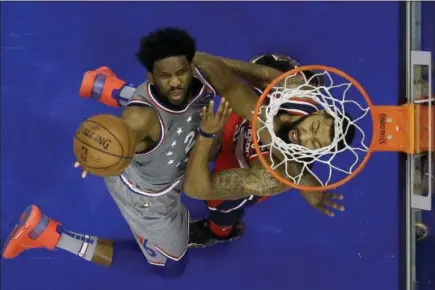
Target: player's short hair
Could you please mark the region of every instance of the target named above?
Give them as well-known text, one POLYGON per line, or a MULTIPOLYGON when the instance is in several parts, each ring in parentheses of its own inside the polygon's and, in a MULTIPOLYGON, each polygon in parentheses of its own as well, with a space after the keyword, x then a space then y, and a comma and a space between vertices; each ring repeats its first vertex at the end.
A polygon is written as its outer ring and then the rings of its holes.
POLYGON ((286 59, 281 59, 276 57, 272 54, 266 54, 254 60, 253 63, 266 66, 271 67, 283 73, 284 73, 293 69, 300 64, 297 63, 297 62, 290 58, 286 59))
MULTIPOLYGON (((299 62, 291 57, 285 56, 280 56, 273 54, 265 54, 250 61, 257 64, 262 65, 273 68, 283 73, 287 72, 297 67, 301 66, 299 62)), ((307 79, 311 79, 310 84, 314 86, 318 86, 324 84, 324 76, 315 76, 315 71, 309 71, 305 70, 303 73, 307 79)))
POLYGON ((155 62, 173 56, 185 56, 189 63, 191 63, 196 52, 196 40, 185 31, 178 28, 166 28, 162 29, 159 29, 140 39, 140 47, 136 55, 140 63, 150 72, 152 72, 154 67, 155 62))
MULTIPOLYGON (((345 148, 352 143, 355 137, 356 131, 356 126, 349 120, 353 120, 353 119, 350 114, 346 113, 345 112, 345 116, 348 118, 343 118, 342 125, 342 131, 345 135, 344 138, 339 141, 335 150, 337 151, 341 150, 345 148)), ((333 140, 335 136, 335 127, 333 124, 332 127, 330 131, 330 136, 331 140, 333 140)), ((332 120, 333 121, 334 121, 334 117, 328 114, 327 113, 327 118, 332 120)))

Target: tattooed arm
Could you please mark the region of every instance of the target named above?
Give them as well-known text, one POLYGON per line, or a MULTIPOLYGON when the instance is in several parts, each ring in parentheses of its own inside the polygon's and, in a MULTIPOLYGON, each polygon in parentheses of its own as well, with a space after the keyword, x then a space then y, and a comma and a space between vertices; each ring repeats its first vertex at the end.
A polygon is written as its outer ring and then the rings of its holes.
MULTIPOLYGON (((252 122, 253 113, 258 97, 257 93, 228 67, 223 61, 218 58, 207 55, 204 58, 204 54, 196 54, 194 60, 196 65, 199 69, 204 74, 220 96, 228 100, 235 113, 248 121, 252 122)), ((301 169, 301 165, 294 162, 288 164, 287 169, 292 176, 297 176, 301 169)), ((261 140, 265 144, 271 143, 271 136, 266 130, 262 130, 259 135, 261 140)), ((312 184, 315 180, 311 174, 305 174, 301 180, 301 184, 312 184)), ((284 156, 279 150, 274 150, 273 153, 276 158, 280 161, 284 160, 284 156)))
POLYGON ((189 196, 196 199, 207 200, 225 199, 230 200, 237 199, 251 195, 266 196, 278 194, 286 190, 286 186, 277 180, 262 166, 260 162, 256 163, 250 168, 242 168, 226 170, 218 173, 210 174, 208 166, 208 153, 212 145, 213 140, 199 136, 189 158, 184 183, 184 192, 189 196))
MULTIPOLYGON (((208 167, 208 154, 213 140, 209 138, 204 138, 200 136, 197 140, 188 162, 184 185, 184 190, 187 195, 193 198, 203 200, 234 200, 252 195, 263 196, 269 196, 278 194, 288 189, 285 185, 276 180, 267 170, 263 168, 258 159, 249 169, 243 168, 227 170, 210 175, 208 167)), ((302 195, 309 204, 324 214, 330 216, 334 216, 332 209, 344 211, 344 207, 335 201, 344 199, 343 195, 316 191, 318 192, 301 192, 302 195)), ((314 179, 315 184, 303 183, 306 185, 318 185, 316 180, 314 179)), ((283 175, 282 170, 278 170, 281 175, 283 175)))
POLYGON ((250 84, 261 87, 265 87, 282 74, 281 72, 273 68, 249 62, 238 60, 226 58, 215 56, 201 52, 197 52, 195 56, 196 59, 208 59, 216 61, 216 60, 221 61, 227 65, 233 72, 243 79, 249 82, 250 84))
MULTIPOLYGON (((271 67, 266 66, 245 61, 226 58, 215 56, 206 53, 200 52, 195 53, 195 59, 198 60, 221 61, 222 62, 231 69, 231 71, 241 78, 247 81, 252 85, 257 86, 261 88, 267 87, 270 83, 279 77, 283 73, 271 67)), ((293 77, 291 80, 297 85, 303 83, 303 77, 293 77)), ((288 86, 293 84, 288 79, 287 84, 288 86)))
MULTIPOLYGON (((214 141, 212 138, 206 138, 198 136, 193 149, 190 154, 184 180, 184 192, 189 196, 193 198, 205 200, 225 199, 229 200, 236 199, 252 195, 263 196, 269 196, 281 193, 289 189, 286 185, 280 182, 271 175, 262 165, 259 159, 253 161, 250 168, 240 168, 227 170, 210 174, 208 164, 210 150, 214 141)), ((304 174, 299 183, 299 184, 309 186, 320 186, 319 182, 310 174, 304 174)), ((293 162, 288 162, 287 167, 290 173, 295 172, 300 172, 300 164, 293 162)), ((281 176, 285 176, 286 174, 284 165, 275 169, 281 176)), ((311 192, 304 192, 300 192, 307 200, 313 193, 311 192)))
POLYGON ((246 83, 238 76, 223 62, 219 58, 204 56, 200 54, 196 54, 194 60, 195 64, 202 73, 206 76, 208 80, 220 96, 228 100, 234 112, 239 115, 248 120, 252 120, 252 114, 258 99, 258 95, 251 86, 246 83))
POLYGON ((263 196, 270 196, 279 194, 289 189, 286 185, 282 183, 275 178, 263 167, 259 161, 252 164, 250 168, 244 168, 228 170, 215 173, 212 174, 212 186, 213 190, 211 198, 207 197, 207 199, 236 199, 252 195, 263 196))

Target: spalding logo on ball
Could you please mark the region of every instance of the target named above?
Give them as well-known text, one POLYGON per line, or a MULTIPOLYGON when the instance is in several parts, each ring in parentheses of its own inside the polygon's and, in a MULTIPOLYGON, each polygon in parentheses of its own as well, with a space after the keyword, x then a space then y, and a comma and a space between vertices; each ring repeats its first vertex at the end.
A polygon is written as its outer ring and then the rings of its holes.
POLYGON ((96 144, 102 147, 106 150, 108 150, 109 145, 111 144, 112 140, 108 138, 103 136, 98 132, 101 128, 102 127, 98 125, 94 125, 89 128, 84 127, 82 123, 79 128, 76 134, 77 135, 82 135, 86 138, 90 138, 94 140, 96 144))
POLYGON ((91 117, 82 123, 77 130, 74 139, 74 153, 77 160, 84 170, 101 177, 114 176, 121 174, 129 164, 135 152, 136 146, 136 140, 135 135, 126 122, 120 118, 112 115, 108 115, 104 114, 91 117))

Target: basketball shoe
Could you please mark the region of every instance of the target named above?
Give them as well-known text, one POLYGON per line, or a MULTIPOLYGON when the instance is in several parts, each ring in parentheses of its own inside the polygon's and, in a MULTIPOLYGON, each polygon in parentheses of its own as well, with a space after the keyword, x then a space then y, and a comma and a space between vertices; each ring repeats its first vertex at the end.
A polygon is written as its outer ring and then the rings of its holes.
POLYGON ((245 228, 243 222, 239 221, 236 226, 232 227, 231 231, 228 236, 222 237, 218 236, 211 231, 210 228, 208 219, 190 222, 189 244, 188 245, 189 248, 200 248, 209 247, 218 243, 223 243, 230 242, 241 238, 245 228))

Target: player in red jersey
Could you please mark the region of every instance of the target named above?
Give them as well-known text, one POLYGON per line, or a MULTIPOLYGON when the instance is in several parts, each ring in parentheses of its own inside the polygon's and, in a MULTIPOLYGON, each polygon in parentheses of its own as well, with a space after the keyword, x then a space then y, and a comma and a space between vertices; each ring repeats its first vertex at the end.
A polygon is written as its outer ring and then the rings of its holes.
MULTIPOLYGON (((203 230, 195 230, 194 236, 190 237, 190 247, 197 247, 209 246, 217 242, 229 241, 241 236, 244 227, 241 221, 245 208, 261 201, 271 196, 288 190, 285 185, 274 179, 261 164, 253 145, 251 123, 232 112, 223 128, 221 148, 216 160, 214 171, 211 175, 207 169, 207 163, 203 157, 207 155, 213 139, 199 136, 189 159, 188 168, 185 178, 185 184, 197 184, 196 188, 185 188, 185 192, 191 197, 199 199, 207 199, 207 203, 210 213, 208 218, 193 225, 203 230), (195 178, 196 183, 188 181, 195 178)), ((275 120, 277 124, 275 134, 285 142, 297 143, 305 147, 312 149, 328 146, 332 141, 334 119, 323 110, 318 109, 315 104, 306 101, 301 98, 285 104, 277 115, 275 120)), ((328 216, 334 215, 331 209, 343 211, 344 207, 338 204, 333 200, 343 200, 343 195, 321 192, 300 192, 309 204, 328 216)), ((282 72, 288 71, 300 64, 288 57, 268 54, 254 59, 253 62, 274 68, 282 72)), ((354 136, 354 131, 351 126, 345 141, 350 144, 354 136)), ((203 120, 202 130, 207 131, 207 120, 203 120)), ((254 87, 261 96, 263 89, 254 87)), ((262 154, 270 154, 265 147, 262 154)), ((209 107, 210 119, 214 120, 209 107)))

